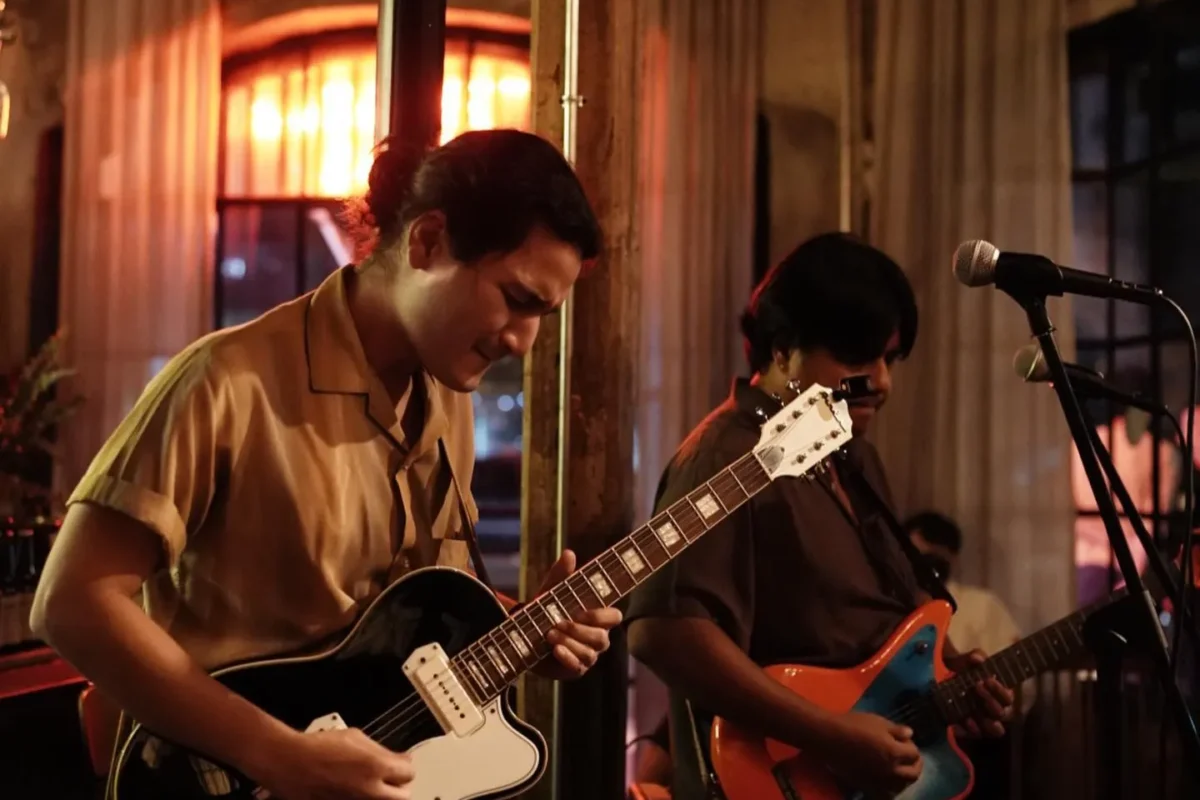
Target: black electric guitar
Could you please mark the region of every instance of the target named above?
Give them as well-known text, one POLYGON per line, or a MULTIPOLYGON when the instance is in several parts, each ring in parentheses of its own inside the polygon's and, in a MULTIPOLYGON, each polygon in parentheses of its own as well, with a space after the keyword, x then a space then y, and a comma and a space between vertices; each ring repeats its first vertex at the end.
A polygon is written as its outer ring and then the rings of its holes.
MULTIPOLYGON (((852 438, 847 405, 825 387, 811 386, 764 423, 761 437, 753 450, 554 587, 508 616, 489 588, 465 572, 437 567, 414 571, 382 591, 335 647, 317 655, 275 658, 228 666, 212 673, 215 679, 275 717, 301 731, 355 727, 393 750, 410 753, 416 777, 410 787, 414 800, 456 800, 513 797, 535 784, 546 768, 546 745, 540 734, 511 711, 509 690, 516 678, 551 654, 544 635, 560 620, 615 603, 726 516, 779 477, 804 475, 852 438)), ((270 794, 234 769, 167 742, 137 724, 120 745, 110 785, 117 800, 199 800, 212 797, 263 800, 270 794)))

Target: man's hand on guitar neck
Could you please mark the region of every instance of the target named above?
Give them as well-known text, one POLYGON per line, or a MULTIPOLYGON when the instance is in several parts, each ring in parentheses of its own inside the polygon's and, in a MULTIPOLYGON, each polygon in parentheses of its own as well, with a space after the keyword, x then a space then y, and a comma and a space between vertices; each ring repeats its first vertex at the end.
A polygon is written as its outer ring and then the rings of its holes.
MULTIPOLYGON (((977 738, 983 736, 998 738, 1005 734, 1005 724, 1012 720, 1015 696, 1013 692, 1007 688, 994 677, 976 682, 975 687, 979 698, 980 714, 955 727, 956 735, 977 738)), ((943 660, 947 668, 956 674, 964 672, 985 662, 987 657, 983 651, 978 649, 965 653, 956 653, 947 641, 943 660)))
MULTIPOLYGON (((543 677, 559 680, 570 680, 583 676, 598 660, 600 655, 609 648, 608 631, 621 623, 622 616, 617 608, 606 607, 587 611, 577 619, 562 622, 546 638, 553 646, 553 658, 544 661, 533 670, 543 677)), ((551 567, 538 592, 538 596, 548 591, 575 571, 576 557, 572 550, 564 550, 558 561, 551 567)))

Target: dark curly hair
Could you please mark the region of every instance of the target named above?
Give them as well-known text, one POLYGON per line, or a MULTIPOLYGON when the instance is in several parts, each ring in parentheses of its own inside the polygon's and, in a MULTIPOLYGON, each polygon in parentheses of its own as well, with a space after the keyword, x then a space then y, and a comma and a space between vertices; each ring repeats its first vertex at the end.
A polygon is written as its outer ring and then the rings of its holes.
POLYGON ((913 289, 901 268, 888 256, 848 233, 827 233, 804 242, 773 267, 755 289, 740 321, 747 360, 755 372, 768 367, 777 351, 826 349, 839 361, 848 365, 863 364, 882 356, 892 334, 899 332, 901 357, 909 356, 917 334, 918 314, 913 289))
POLYGON ((551 143, 535 135, 517 130, 502 129, 467 132, 432 150, 416 150, 400 145, 395 138, 387 138, 377 148, 365 196, 348 203, 341 217, 358 244, 359 258, 393 243, 414 219, 430 211, 441 211, 446 217, 447 233, 454 258, 469 263, 489 254, 512 252, 521 246, 535 227, 542 226, 556 238, 575 247, 584 263, 594 260, 600 253, 603 238, 597 218, 571 165, 551 143))

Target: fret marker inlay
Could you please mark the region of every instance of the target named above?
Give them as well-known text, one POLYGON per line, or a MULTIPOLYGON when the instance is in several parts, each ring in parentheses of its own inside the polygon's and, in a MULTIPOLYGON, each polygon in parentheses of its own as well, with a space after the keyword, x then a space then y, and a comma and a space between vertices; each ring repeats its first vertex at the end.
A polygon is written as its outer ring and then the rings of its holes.
POLYGON ((561 623, 566 618, 564 613, 557 603, 553 602, 547 602, 544 607, 548 615, 555 624, 561 623))
POLYGON ((695 506, 705 519, 709 519, 721 511, 720 507, 710 494, 706 493, 695 501, 695 506))
POLYGON ((591 584, 600 598, 608 597, 612 592, 612 588, 605 576, 598 570, 592 572, 588 575, 588 579, 591 584))
POLYGON ((512 631, 508 637, 522 658, 527 658, 531 652, 522 635, 517 631, 512 631))
POLYGON ((490 685, 490 681, 486 679, 481 669, 474 661, 468 660, 467 663, 468 668, 480 686, 483 687, 490 685))
POLYGON ((640 573, 645 567, 645 563, 635 549, 631 547, 622 551, 621 557, 626 566, 633 575, 640 573))
POLYGON ((502 659, 494 646, 488 645, 485 649, 493 663, 502 675, 506 675, 509 670, 507 662, 502 659))
POLYGON ((657 528, 656 532, 659 536, 664 546, 669 549, 676 545, 681 540, 681 535, 672 522, 666 522, 657 528))

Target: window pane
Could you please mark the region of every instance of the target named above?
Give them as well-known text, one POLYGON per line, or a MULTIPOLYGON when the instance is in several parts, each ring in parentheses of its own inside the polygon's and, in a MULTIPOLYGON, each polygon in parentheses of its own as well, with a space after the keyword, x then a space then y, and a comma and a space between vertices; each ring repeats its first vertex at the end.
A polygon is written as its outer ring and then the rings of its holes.
POLYGON ((1151 90, 1150 68, 1146 62, 1139 60, 1128 64, 1124 76, 1122 89, 1124 106, 1123 113, 1123 159, 1126 163, 1147 158, 1150 153, 1150 105, 1153 94, 1151 90))
MULTIPOLYGON (((1102 273, 1108 273, 1108 238, 1106 205, 1107 187, 1103 181, 1075 182, 1072 187, 1074 242, 1074 261, 1079 268, 1102 273)), ((1078 339, 1110 339, 1107 320, 1108 301, 1099 298, 1073 297, 1072 301, 1076 325, 1076 334, 1078 339)))
POLYGON ((1072 75, 1070 91, 1070 103, 1073 164, 1076 170, 1100 170, 1107 168, 1106 130, 1108 110, 1107 95, 1107 79, 1102 67, 1072 75))
MULTIPOLYGON (((1195 327, 1200 328, 1200 251, 1197 247, 1197 233, 1200 229, 1200 154, 1189 158, 1165 163, 1160 167, 1156 222, 1160 245, 1161 261, 1158 277, 1159 287, 1185 310, 1195 327)), ((1185 328, 1176 315, 1163 312, 1163 327, 1171 335, 1181 335, 1185 328)))
POLYGON ((499 590, 515 595, 518 585, 520 554, 520 517, 523 411, 523 362, 514 357, 493 365, 474 394, 476 462, 471 491, 481 514, 478 529, 480 544, 493 580, 499 590))
MULTIPOLYGON (((330 44, 303 47, 238 68, 225 79, 224 90, 224 197, 342 197, 360 194, 366 189, 374 148, 376 43, 372 32, 362 32, 330 44)), ((441 142, 446 141, 465 130, 501 127, 530 128, 530 72, 528 48, 495 44, 460 36, 447 41, 443 83, 441 142)))
POLYGON ((1174 72, 1170 96, 1172 136, 1177 143, 1200 141, 1200 42, 1177 48, 1174 57, 1174 72))
POLYGON ((218 325, 224 327, 243 323, 296 296, 298 260, 297 245, 297 211, 292 205, 253 206, 228 206, 221 213, 219 234, 221 259, 218 281, 221 315, 218 325))
POLYGON ((1173 413, 1178 414, 1187 407, 1189 388, 1189 349, 1187 343, 1179 340, 1161 344, 1161 392, 1159 396, 1163 404, 1173 413))
MULTIPOLYGON (((1093 402, 1088 405, 1099 409, 1092 420, 1100 437, 1140 514, 1151 514, 1154 510, 1155 487, 1153 470, 1155 443, 1145 415, 1130 413, 1112 403, 1093 402)), ((1090 601, 1109 592, 1111 550, 1102 520, 1094 514, 1098 507, 1075 447, 1073 445, 1072 486, 1077 509, 1083 513, 1076 520, 1076 560, 1080 601, 1090 601)), ((1150 351, 1147 346, 1119 348, 1115 353, 1111 374, 1106 376, 1110 383, 1123 390, 1144 392, 1150 369, 1150 351)), ((1124 521, 1123 528, 1139 570, 1144 570, 1146 558, 1128 521, 1124 521)))
POLYGON ((304 211, 305 228, 303 269, 304 277, 303 291, 308 291, 315 288, 327 277, 339 268, 355 262, 354 243, 343 226, 340 216, 343 212, 343 204, 339 202, 308 203, 304 211))
MULTIPOLYGON (((1081 366, 1099 373, 1106 376, 1109 371, 1109 361, 1106 347, 1080 347, 1077 352, 1075 362, 1081 366)), ((1108 402, 1102 399, 1076 396, 1084 404, 1085 410, 1091 419, 1095 422, 1100 422, 1109 418, 1111 414, 1108 402)))
MULTIPOLYGON (((1119 279, 1141 283, 1149 283, 1149 249, 1148 228, 1149 214, 1146 172, 1140 171, 1133 176, 1117 183, 1114 192, 1115 255, 1113 274, 1119 279)), ((1149 331, 1150 308, 1146 306, 1120 302, 1115 304, 1116 321, 1115 334, 1117 338, 1147 335, 1149 331)))

